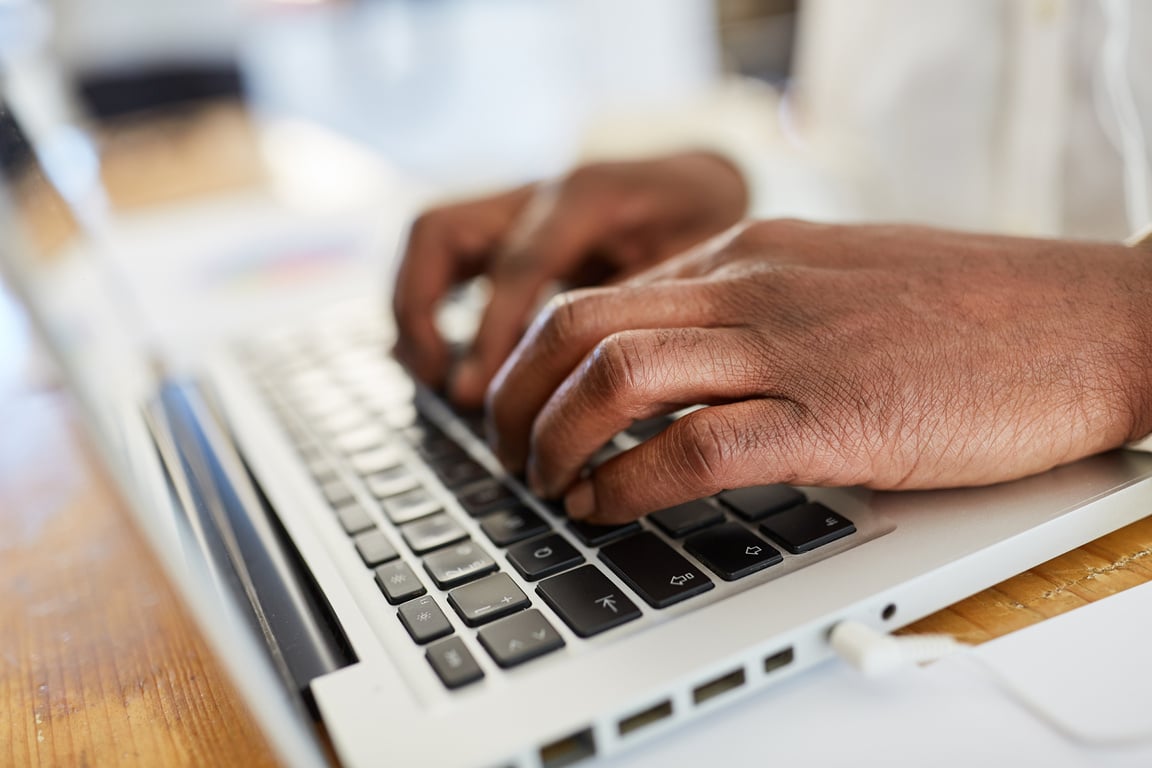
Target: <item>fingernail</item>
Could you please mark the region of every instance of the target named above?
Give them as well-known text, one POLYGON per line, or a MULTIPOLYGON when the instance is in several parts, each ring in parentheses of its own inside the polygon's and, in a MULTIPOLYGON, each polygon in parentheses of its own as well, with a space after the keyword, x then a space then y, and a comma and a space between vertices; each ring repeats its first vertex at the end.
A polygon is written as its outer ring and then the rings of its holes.
POLYGON ((569 518, 576 520, 583 520, 596 513, 596 504, 594 488, 592 482, 584 479, 576 484, 565 497, 565 505, 569 518))

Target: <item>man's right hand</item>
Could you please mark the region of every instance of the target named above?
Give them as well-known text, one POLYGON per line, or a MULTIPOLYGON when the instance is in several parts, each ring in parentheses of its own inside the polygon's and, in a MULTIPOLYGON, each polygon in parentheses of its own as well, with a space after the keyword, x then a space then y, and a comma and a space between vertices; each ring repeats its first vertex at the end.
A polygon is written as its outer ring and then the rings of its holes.
POLYGON ((433 209, 420 216, 411 227, 397 279, 394 304, 399 334, 395 354, 420 378, 431 385, 447 385, 452 400, 462 407, 480 407, 489 382, 519 340, 545 290, 553 281, 584 285, 620 279, 674 255, 738 222, 747 207, 747 189, 738 171, 721 157, 700 151, 651 160, 584 165, 557 180, 518 188, 498 195, 433 209), (482 274, 490 279, 491 291, 472 347, 455 371, 450 371, 449 351, 434 322, 437 307, 454 285, 482 274))

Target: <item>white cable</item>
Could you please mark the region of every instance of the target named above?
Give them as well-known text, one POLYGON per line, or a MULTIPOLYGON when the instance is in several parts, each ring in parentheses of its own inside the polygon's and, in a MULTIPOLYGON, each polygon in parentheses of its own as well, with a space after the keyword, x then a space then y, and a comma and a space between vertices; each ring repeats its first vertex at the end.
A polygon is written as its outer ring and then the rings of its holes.
POLYGON ((984 659, 971 651, 971 646, 962 643, 947 635, 924 635, 892 636, 857 621, 845 620, 834 626, 829 635, 829 642, 835 652, 852 667, 869 677, 875 678, 904 668, 954 655, 981 670, 1000 690, 1025 711, 1065 739, 1082 746, 1116 748, 1152 744, 1152 730, 1106 735, 1089 733, 1057 716, 1041 702, 984 659))
POLYGON ((860 622, 847 620, 839 623, 830 631, 829 642, 836 653, 853 667, 869 677, 878 677, 911 665, 938 660, 966 647, 948 635, 913 635, 897 637, 876 630, 860 622))
POLYGON ((1105 85, 1116 117, 1123 168, 1127 219, 1130 231, 1140 230, 1152 221, 1152 180, 1150 176, 1146 141, 1128 72, 1131 20, 1131 0, 1100 0, 1100 6, 1106 22, 1107 31, 1101 58, 1105 85))

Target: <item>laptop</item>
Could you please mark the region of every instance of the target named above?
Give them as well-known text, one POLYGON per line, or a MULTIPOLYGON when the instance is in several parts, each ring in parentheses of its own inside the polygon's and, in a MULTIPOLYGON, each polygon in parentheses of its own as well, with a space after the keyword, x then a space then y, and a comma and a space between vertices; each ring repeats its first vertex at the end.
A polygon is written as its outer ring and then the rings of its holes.
MULTIPOLYGON (((10 107, 0 101, 0 265, 88 417, 91 430, 156 553, 285 765, 325 765, 331 751, 343 767, 400 765, 550 768, 588 763, 637 748, 696 717, 723 708, 830 659, 829 631, 849 618, 888 632, 1148 514, 1152 456, 1119 450, 1013 483, 970 490, 894 493, 780 486, 734 489, 612 528, 574 524, 504 471, 479 437, 476 415, 458 414, 387 355, 393 333, 380 302, 365 295, 272 329, 240 328, 230 340, 191 356, 149 335, 121 276, 96 177, 68 178, 44 163, 10 107)), ((670 417, 635 424, 603 449, 600 459, 635 445, 668 425, 670 417)))

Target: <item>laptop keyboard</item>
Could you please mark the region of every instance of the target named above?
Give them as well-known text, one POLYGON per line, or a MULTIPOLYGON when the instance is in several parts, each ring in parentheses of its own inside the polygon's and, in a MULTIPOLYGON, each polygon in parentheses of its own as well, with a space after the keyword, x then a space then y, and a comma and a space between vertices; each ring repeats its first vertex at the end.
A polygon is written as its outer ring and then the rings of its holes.
MULTIPOLYGON (((591 638, 641 618, 647 608, 658 612, 708 593, 720 582, 734 582, 780 566, 791 555, 803 555, 859 534, 853 521, 792 487, 778 485, 732 490, 650 514, 641 522, 606 527, 568 520, 557 506, 531 496, 517 480, 504 475, 475 437, 483 431, 478 416, 454 417, 443 401, 419 387, 386 355, 383 338, 367 329, 343 334, 303 335, 246 354, 256 380, 331 510, 412 641, 426 647, 426 659, 445 687, 455 689, 482 679, 485 673, 473 654, 483 649, 500 669, 515 667, 566 646, 555 622, 562 622, 577 638, 591 638), (467 643, 449 618, 449 611, 475 636, 467 643), (463 520, 476 520, 482 537, 473 538, 463 520), (446 488, 456 504, 443 503, 446 488)), ((668 417, 639 422, 598 453, 595 464, 659 433, 673 421, 668 417)))

